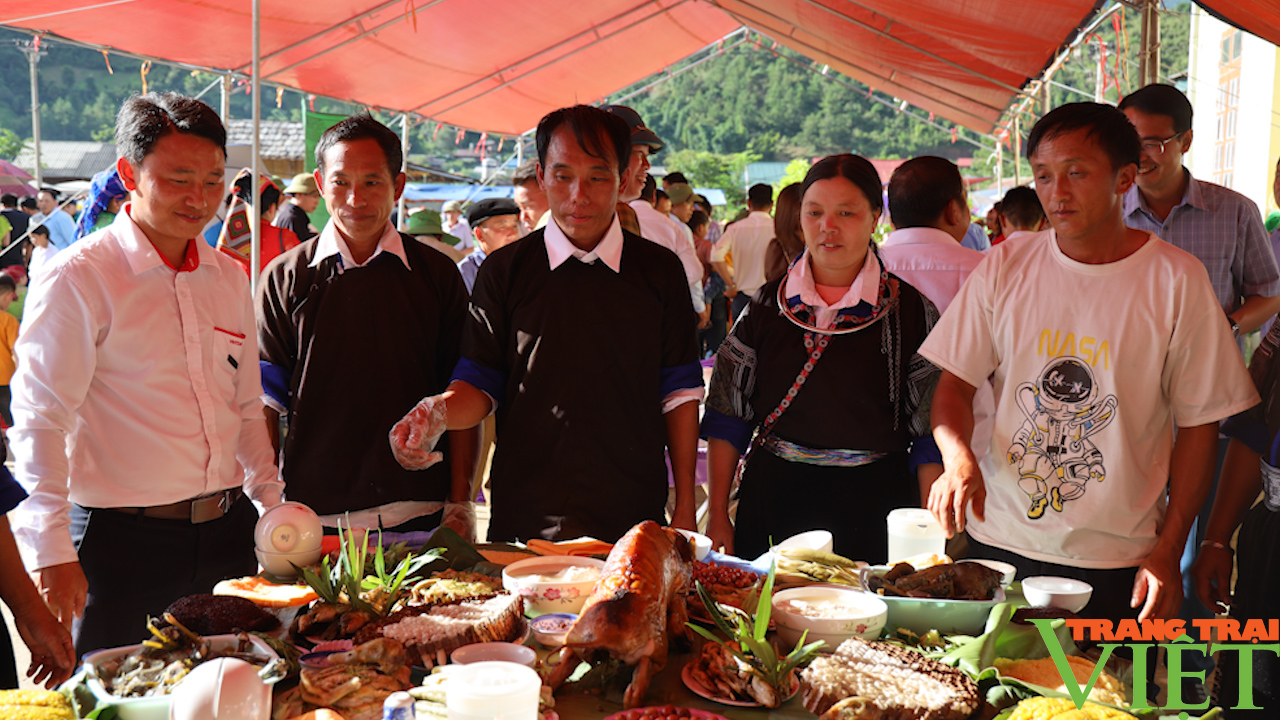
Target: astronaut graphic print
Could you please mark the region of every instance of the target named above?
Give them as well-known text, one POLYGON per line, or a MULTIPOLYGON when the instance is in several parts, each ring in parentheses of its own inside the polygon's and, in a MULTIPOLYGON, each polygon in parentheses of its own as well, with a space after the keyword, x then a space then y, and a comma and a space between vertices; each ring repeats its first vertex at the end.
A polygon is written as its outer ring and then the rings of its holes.
POLYGON ((1091 439, 1115 419, 1118 409, 1116 395, 1103 393, 1088 362, 1073 355, 1051 358, 1036 380, 1019 385, 1015 394, 1016 404, 1024 419, 1014 434, 1005 459, 1018 473, 1018 486, 1027 497, 1026 516, 1033 521, 1043 517, 1048 509, 1061 513, 1069 510, 1069 503, 1085 495, 1091 483, 1103 483, 1107 476, 1104 452, 1091 439))

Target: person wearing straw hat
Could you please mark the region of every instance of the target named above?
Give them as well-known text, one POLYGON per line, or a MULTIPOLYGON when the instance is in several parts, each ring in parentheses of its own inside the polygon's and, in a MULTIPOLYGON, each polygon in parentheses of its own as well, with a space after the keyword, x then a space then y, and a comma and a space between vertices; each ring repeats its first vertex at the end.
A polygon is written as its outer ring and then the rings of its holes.
POLYGON ((418 241, 444 254, 456 263, 462 260, 466 256, 455 247, 460 243, 460 239, 443 231, 441 217, 438 212, 428 209, 422 209, 409 215, 404 232, 415 237, 418 241))
POLYGON ((299 173, 293 177, 288 186, 284 188, 283 193, 287 199, 279 207, 271 224, 276 227, 290 229, 302 241, 309 240, 318 233, 310 221, 309 214, 316 210, 320 201, 320 194, 313 176, 309 173, 299 173))
POLYGON ((467 222, 464 212, 463 201, 451 200, 444 203, 441 210, 442 215, 448 225, 448 232, 461 240, 457 248, 465 255, 470 253, 474 248, 474 242, 470 227, 467 222))

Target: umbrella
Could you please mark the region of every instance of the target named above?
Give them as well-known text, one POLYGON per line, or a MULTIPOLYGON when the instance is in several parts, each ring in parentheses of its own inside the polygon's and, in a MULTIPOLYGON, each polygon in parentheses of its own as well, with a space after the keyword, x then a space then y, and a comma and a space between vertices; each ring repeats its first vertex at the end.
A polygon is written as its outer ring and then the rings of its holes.
POLYGON ((0 160, 0 193, 11 193, 20 196, 37 194, 36 188, 27 182, 35 179, 29 174, 9 161, 0 160))

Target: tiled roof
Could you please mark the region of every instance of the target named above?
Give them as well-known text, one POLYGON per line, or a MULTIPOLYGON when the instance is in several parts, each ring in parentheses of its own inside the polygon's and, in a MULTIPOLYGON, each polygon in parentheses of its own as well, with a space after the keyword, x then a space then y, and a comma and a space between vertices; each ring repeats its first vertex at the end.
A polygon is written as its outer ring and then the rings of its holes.
MULTIPOLYGON (((42 141, 41 146, 41 154, 42 176, 45 181, 61 181, 73 179, 88 180, 96 173, 115 165, 117 158, 115 147, 113 143, 70 141, 42 141)), ((34 150, 30 147, 25 147, 13 161, 15 165, 34 175, 34 150)))
MULTIPOLYGON (((260 124, 259 138, 260 142, 260 158, 301 159, 305 156, 305 138, 303 124, 299 122, 262 120, 260 124)), ((228 144, 243 144, 248 145, 252 143, 252 120, 232 119, 229 124, 228 144)))

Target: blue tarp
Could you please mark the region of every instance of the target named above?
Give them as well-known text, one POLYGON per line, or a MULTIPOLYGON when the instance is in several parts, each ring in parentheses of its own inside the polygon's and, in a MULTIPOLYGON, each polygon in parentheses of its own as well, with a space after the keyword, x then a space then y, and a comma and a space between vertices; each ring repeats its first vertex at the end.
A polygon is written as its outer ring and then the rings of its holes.
POLYGON ((509 185, 491 186, 450 184, 407 183, 405 189, 405 199, 410 202, 446 202, 452 200, 456 200, 464 202, 474 202, 489 198, 511 198, 513 194, 513 187, 509 185))
MULTIPOLYGON (((513 187, 508 185, 492 186, 450 184, 406 183, 405 196, 407 202, 446 202, 452 200, 467 202, 474 202, 488 198, 513 198, 513 187)), ((728 203, 722 190, 715 188, 694 188, 695 193, 703 195, 714 206, 722 206, 728 203)))

